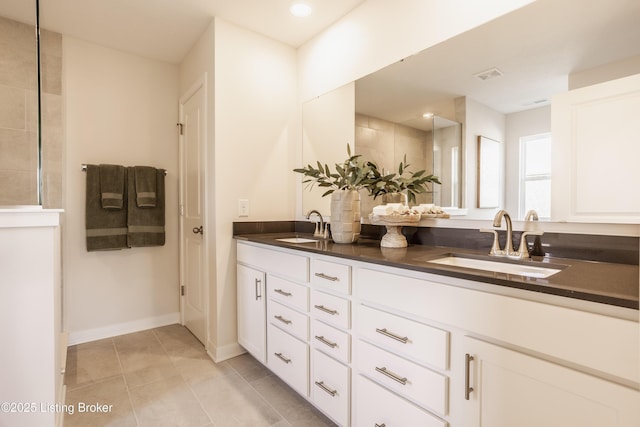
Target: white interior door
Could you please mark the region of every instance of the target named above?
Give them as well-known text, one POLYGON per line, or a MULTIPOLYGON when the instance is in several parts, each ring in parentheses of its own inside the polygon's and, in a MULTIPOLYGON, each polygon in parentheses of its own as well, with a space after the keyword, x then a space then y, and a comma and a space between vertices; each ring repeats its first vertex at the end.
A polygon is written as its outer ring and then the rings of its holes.
POLYGON ((180 208, 181 258, 180 266, 181 282, 181 300, 182 322, 202 343, 206 343, 206 269, 204 235, 204 172, 205 114, 204 78, 200 83, 195 85, 180 101, 181 134, 180 139, 180 208))

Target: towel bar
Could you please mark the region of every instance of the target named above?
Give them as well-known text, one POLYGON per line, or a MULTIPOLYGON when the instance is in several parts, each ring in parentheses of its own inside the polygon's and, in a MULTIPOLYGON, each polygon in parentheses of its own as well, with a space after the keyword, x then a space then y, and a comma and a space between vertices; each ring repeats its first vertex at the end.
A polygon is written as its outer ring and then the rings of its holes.
MULTIPOLYGON (((81 166, 81 170, 82 172, 86 172, 87 168, 87 164, 82 164, 81 166)), ((164 175, 166 176, 168 172, 167 170, 164 170, 164 175)))

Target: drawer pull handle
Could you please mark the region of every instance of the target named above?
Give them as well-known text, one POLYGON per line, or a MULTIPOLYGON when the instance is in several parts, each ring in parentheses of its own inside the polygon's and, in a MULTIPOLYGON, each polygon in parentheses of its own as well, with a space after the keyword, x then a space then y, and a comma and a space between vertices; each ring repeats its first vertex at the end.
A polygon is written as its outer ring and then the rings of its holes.
POLYGON ((292 321, 284 318, 280 315, 275 315, 274 318, 282 322, 283 323, 287 324, 287 325, 292 323, 292 321))
POLYGON ((261 289, 261 284, 262 280, 257 278, 255 280, 255 299, 258 300, 262 298, 261 289))
POLYGON ((329 276, 323 273, 314 273, 315 276, 326 280, 333 281, 339 281, 339 278, 334 276, 329 276))
POLYGON ((403 385, 406 385, 407 381, 408 381, 406 377, 401 377, 394 373, 390 371, 385 367, 380 368, 375 366, 375 370, 399 383, 403 385))
POLYGON ((315 336, 315 339, 332 348, 336 348, 338 345, 337 343, 329 341, 323 336, 315 336))
POLYGON ((386 427, 386 424, 385 423, 379 424, 375 423, 374 426, 377 427, 386 427))
POLYGON ((386 328, 382 329, 380 329, 376 328, 376 332, 381 334, 389 338, 396 340, 405 344, 408 342, 408 337, 401 337, 388 331, 386 328))
POLYGON ((472 357, 469 353, 465 354, 465 396, 464 394, 465 400, 469 400, 470 398, 470 393, 474 391, 474 390, 470 385, 470 362, 474 360, 473 355, 472 357))
POLYGON ((338 314, 339 313, 335 310, 329 309, 325 307, 322 305, 314 305, 315 308, 329 314, 334 315, 338 314))
POLYGON ((274 353, 274 355, 284 362, 288 364, 291 363, 291 359, 289 359, 282 355, 282 353, 274 353))
POLYGON ((282 295, 287 297, 292 296, 292 294, 288 292, 284 291, 281 289, 275 289, 274 292, 275 292, 282 295))
POLYGON ((337 391, 329 388, 326 385, 325 386, 323 381, 315 381, 315 384, 324 391, 329 394, 333 397, 335 397, 337 393, 337 391))

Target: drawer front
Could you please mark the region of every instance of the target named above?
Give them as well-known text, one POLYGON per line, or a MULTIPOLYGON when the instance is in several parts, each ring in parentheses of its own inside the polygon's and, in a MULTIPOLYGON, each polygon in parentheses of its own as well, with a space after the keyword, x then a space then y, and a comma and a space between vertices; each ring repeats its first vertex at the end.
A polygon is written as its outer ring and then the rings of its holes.
POLYGON ((237 242, 237 261, 249 265, 257 267, 262 270, 303 282, 308 282, 309 258, 305 256, 292 254, 264 248, 245 243, 237 242))
POLYGON ((313 355, 311 382, 310 381, 311 393, 311 397, 314 404, 340 425, 345 426, 349 424, 350 386, 350 369, 346 366, 338 362, 315 349, 313 355))
POLYGON ((360 426, 385 426, 389 427, 400 426, 425 427, 447 427, 448 423, 436 417, 385 389, 366 378, 358 375, 355 382, 354 404, 355 408, 354 424, 360 426))
POLYGON ((267 330, 268 337, 267 344, 268 349, 267 360, 267 366, 277 375, 303 396, 308 396, 308 374, 309 362, 308 345, 270 324, 267 330))
POLYGON ((311 296, 311 307, 310 311, 314 318, 320 319, 344 329, 350 329, 350 301, 336 296, 313 290, 311 296))
POLYGON ((315 285, 321 286, 332 290, 338 292, 349 295, 351 292, 351 267, 347 265, 337 263, 318 259, 311 259, 311 282, 315 285))
POLYGON ((372 308, 361 305, 357 309, 357 327, 359 335, 369 340, 393 351, 407 356, 419 361, 443 370, 449 369, 449 332, 372 308))
POLYGON ((270 323, 305 341, 307 341, 309 337, 309 323, 308 316, 276 302, 270 299, 267 304, 267 317, 270 323))
POLYGON ((291 306, 301 311, 306 312, 308 311, 309 290, 306 286, 291 282, 275 276, 268 275, 267 280, 267 291, 269 298, 291 306))
POLYGON ((311 340, 312 344, 315 348, 319 349, 344 363, 350 363, 350 352, 351 336, 346 332, 337 329, 317 320, 313 320, 312 325, 312 329, 311 340))
POLYGON ((447 415, 448 378, 442 375, 374 346, 362 341, 358 341, 357 361, 360 372, 390 389, 441 415, 447 415))

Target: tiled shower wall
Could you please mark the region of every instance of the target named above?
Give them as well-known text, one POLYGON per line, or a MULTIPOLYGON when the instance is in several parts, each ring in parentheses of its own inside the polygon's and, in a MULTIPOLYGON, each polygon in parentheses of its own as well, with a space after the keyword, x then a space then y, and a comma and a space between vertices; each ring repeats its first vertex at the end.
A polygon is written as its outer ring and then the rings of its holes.
MULTIPOLYGON (((37 205, 37 78, 35 32, 34 26, 0 17, 0 205, 37 205)), ((41 54, 42 98, 41 107, 43 175, 43 205, 47 208, 62 208, 62 156, 63 148, 62 99, 62 35, 41 29, 41 54)))

